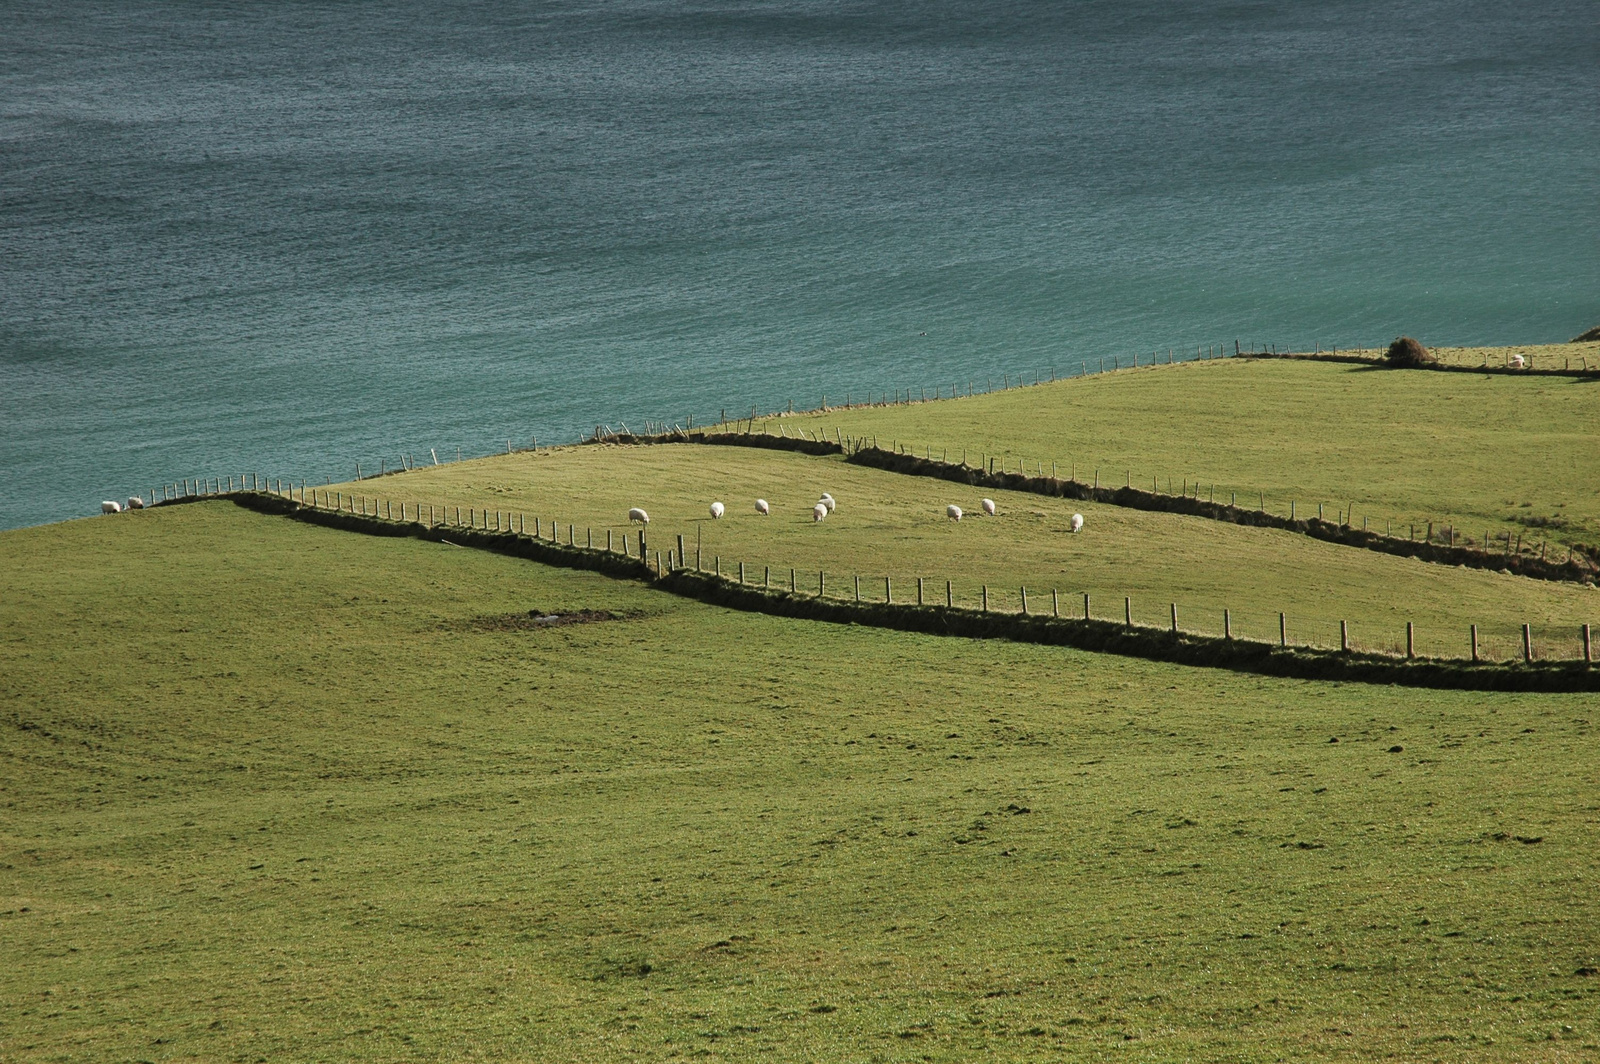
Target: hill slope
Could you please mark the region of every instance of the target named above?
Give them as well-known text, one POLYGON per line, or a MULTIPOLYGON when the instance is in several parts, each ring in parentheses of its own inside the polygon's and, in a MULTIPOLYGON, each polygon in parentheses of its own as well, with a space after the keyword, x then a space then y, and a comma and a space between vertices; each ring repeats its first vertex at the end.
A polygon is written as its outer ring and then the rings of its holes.
POLYGON ((419 541, 367 539, 205 503, 0 535, 0 1004, 0 1047, 13 1060, 204 1059, 399 1060, 475 1056, 545 1059, 1098 1059, 1130 1049, 1157 1058, 1574 1059, 1599 1047, 1594 831, 1597 745, 1590 697, 1467 694, 1275 681, 1032 646, 934 638, 729 613, 612 580, 419 541))

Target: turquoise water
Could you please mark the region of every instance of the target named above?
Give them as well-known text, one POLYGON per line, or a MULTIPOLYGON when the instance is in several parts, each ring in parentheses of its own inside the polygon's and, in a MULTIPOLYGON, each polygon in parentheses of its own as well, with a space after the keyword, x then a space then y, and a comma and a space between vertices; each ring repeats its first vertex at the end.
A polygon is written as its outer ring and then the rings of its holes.
POLYGON ((261 4, 12 3, 0 39, 0 528, 60 519, 174 478, 247 471, 322 481, 434 449, 443 457, 570 439, 596 425, 815 403, 829 397, 1074 369, 1081 360, 1234 341, 1371 347, 1406 331, 1433 343, 1556 342, 1600 322, 1600 19, 1591 0, 1544 3, 807 3, 261 4))

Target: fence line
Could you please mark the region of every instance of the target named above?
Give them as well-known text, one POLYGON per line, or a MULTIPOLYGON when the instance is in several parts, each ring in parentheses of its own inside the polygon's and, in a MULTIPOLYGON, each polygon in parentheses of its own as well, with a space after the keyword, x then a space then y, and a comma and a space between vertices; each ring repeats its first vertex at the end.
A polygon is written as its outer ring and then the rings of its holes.
POLYGON ((469 507, 463 523, 460 508, 405 502, 373 497, 303 489, 281 493, 244 490, 221 495, 249 508, 339 528, 390 536, 408 536, 498 551, 543 562, 643 580, 666 590, 716 604, 765 613, 930 633, 1072 646, 1150 659, 1292 677, 1491 690, 1600 690, 1600 672, 1593 670, 1588 625, 1583 626, 1584 662, 1538 659, 1527 626, 1523 626, 1523 659, 1512 663, 1387 655, 1358 649, 1349 642, 1347 625, 1341 622, 1344 641, 1339 651, 1308 646, 1284 638, 1278 643, 1239 638, 1230 630, 1221 638, 1180 627, 1175 603, 1170 628, 1132 624, 1130 613, 1121 621, 1094 618, 1087 593, 1082 618, 1063 616, 1059 595, 1052 593, 1051 613, 994 609, 985 585, 979 609, 955 604, 946 580, 943 601, 926 602, 926 584, 919 581, 920 604, 895 601, 892 583, 886 576, 882 601, 852 601, 827 594, 826 572, 817 572, 816 595, 802 582, 810 578, 790 567, 785 588, 781 572, 775 589, 771 566, 764 567, 761 586, 722 572, 720 556, 714 556, 712 571, 688 565, 681 538, 665 552, 650 549, 646 530, 624 534, 621 551, 593 546, 592 533, 579 545, 576 523, 563 523, 535 517, 531 533, 525 513, 469 507))
MULTIPOLYGON (((797 436, 745 433, 702 433, 664 437, 618 436, 616 442, 644 444, 676 441, 774 448, 815 455, 843 454, 848 462, 894 472, 1047 496, 1079 499, 1146 511, 1173 512, 1247 526, 1285 530, 1327 542, 1440 564, 1508 572, 1536 579, 1594 584, 1597 569, 1585 556, 1570 549, 1566 561, 1547 560, 1542 542, 1539 556, 1521 553, 1521 535, 1505 532, 1505 553, 1455 545, 1456 530, 1452 524, 1439 530, 1448 537, 1447 544, 1434 543, 1434 524, 1428 522, 1421 542, 1416 539, 1416 525, 1410 525, 1408 538, 1395 537, 1387 524, 1384 532, 1353 526, 1353 510, 1340 509, 1339 521, 1326 521, 1320 502, 1316 518, 1299 518, 1296 499, 1290 501, 1288 515, 1274 514, 1262 509, 1239 508, 1233 495, 1227 505, 1198 497, 1200 482, 1195 480, 1194 493, 1177 495, 1132 487, 1130 471, 1122 488, 1101 487, 1097 469, 1093 485, 1059 477, 1053 462, 1051 476, 1043 475, 1043 461, 1038 462, 1039 475, 1029 475, 1019 460, 1019 472, 994 471, 995 459, 981 454, 979 467, 968 466, 965 452, 958 463, 919 455, 893 441, 892 450, 879 447, 876 438, 797 436)), ((235 475, 164 484, 158 499, 153 488, 148 506, 235 491, 235 475)), ((251 474, 237 474, 238 490, 272 490, 282 494, 285 482, 251 474)), ((289 480, 289 491, 298 490, 302 499, 311 486, 289 480)))

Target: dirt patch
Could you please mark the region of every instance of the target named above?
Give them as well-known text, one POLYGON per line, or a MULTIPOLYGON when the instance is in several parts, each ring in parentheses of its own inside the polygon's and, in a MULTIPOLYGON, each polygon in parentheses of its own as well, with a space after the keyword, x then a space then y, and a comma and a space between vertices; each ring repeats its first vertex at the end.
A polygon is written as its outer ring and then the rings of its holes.
POLYGON ((524 612, 481 616, 446 623, 446 629, 461 631, 494 632, 533 630, 628 619, 625 614, 606 610, 548 610, 534 609, 524 612))

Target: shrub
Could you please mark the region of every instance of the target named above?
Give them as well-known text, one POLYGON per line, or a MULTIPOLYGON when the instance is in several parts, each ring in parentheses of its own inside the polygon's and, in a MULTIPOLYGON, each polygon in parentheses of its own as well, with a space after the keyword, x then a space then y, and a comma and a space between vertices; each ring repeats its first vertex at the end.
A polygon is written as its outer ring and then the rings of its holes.
POLYGON ((1433 364, 1438 360, 1418 341, 1410 337, 1401 336, 1393 341, 1387 351, 1387 358, 1390 365, 1412 367, 1433 364))

